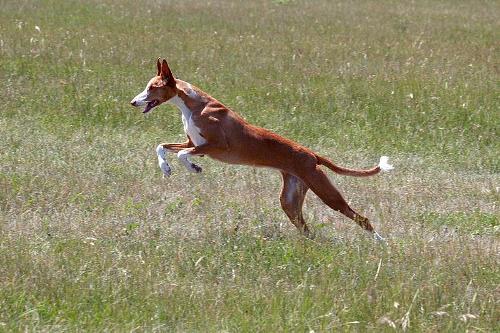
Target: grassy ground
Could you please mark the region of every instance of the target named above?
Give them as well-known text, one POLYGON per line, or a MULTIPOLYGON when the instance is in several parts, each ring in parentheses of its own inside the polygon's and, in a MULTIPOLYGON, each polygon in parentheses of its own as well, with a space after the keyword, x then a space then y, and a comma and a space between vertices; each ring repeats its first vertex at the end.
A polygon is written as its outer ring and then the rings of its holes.
POLYGON ((2 105, 0 122, 0 331, 243 331, 496 331, 499 321, 499 160, 498 41, 500 37, 500 5, 494 1, 310 1, 201 2, 197 1, 18 1, 0 1, 0 70, 2 105), (153 150, 159 142, 183 140, 180 117, 175 109, 164 105, 145 118, 127 104, 154 73, 156 56, 166 57, 176 75, 200 87, 255 123, 297 140, 348 167, 371 167, 382 153, 390 155, 397 170, 365 180, 331 175, 355 209, 365 213, 389 242, 385 247, 375 243, 353 223, 326 208, 312 193, 306 200, 305 215, 317 237, 313 242, 300 237, 278 206, 279 178, 275 171, 225 165, 200 157, 204 174, 192 175, 173 159, 174 175, 163 181, 153 150))

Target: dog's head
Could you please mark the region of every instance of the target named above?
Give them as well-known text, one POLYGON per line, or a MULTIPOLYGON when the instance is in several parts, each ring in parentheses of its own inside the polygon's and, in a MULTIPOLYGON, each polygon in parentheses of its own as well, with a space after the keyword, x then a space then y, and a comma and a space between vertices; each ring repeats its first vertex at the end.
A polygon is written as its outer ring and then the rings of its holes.
POLYGON ((161 62, 159 57, 157 63, 157 75, 150 79, 143 92, 139 94, 131 100, 131 105, 135 107, 145 106, 143 113, 145 113, 176 96, 178 92, 176 86, 176 81, 165 59, 161 62))

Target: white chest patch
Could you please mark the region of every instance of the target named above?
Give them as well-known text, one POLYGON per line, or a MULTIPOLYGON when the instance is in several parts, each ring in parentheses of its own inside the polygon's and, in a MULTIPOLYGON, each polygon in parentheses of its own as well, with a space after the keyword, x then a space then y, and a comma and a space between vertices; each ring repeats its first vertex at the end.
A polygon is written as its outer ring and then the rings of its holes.
POLYGON ((184 127, 184 131, 191 139, 195 146, 199 146, 207 142, 200 134, 200 130, 194 123, 191 110, 186 106, 183 100, 180 97, 176 96, 168 101, 175 105, 181 110, 182 114, 182 120, 184 127))
POLYGON ((184 129, 185 133, 189 136, 195 145, 196 146, 202 145, 202 144, 206 143, 206 140, 201 136, 199 128, 195 125, 192 119, 192 115, 190 111, 188 115, 186 115, 183 111, 182 117, 182 121, 184 125, 184 129))

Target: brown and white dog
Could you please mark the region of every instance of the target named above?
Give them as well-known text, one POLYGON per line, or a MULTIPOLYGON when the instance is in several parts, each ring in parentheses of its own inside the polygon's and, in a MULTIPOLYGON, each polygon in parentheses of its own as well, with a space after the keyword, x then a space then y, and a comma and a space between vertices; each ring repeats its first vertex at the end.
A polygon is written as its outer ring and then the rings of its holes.
POLYGON ((134 107, 145 106, 143 113, 146 113, 165 102, 173 104, 180 109, 187 141, 183 143, 161 143, 156 150, 160 167, 166 177, 171 175, 171 169, 166 158, 166 152, 174 153, 190 172, 200 173, 203 169, 190 160, 189 156, 206 155, 217 160, 228 163, 274 168, 282 172, 283 184, 280 199, 282 207, 292 223, 306 236, 311 236, 302 214, 302 207, 307 190, 311 189, 325 204, 353 220, 379 240, 384 240, 374 229, 367 218, 354 211, 348 204, 320 167, 325 166, 338 174, 361 177, 374 175, 380 172, 393 169, 386 156, 381 156, 379 165, 367 170, 356 170, 338 166, 326 158, 318 155, 311 150, 268 130, 250 124, 233 111, 211 96, 188 83, 174 77, 166 61, 157 60, 157 74, 147 84, 146 88, 130 102, 134 107))

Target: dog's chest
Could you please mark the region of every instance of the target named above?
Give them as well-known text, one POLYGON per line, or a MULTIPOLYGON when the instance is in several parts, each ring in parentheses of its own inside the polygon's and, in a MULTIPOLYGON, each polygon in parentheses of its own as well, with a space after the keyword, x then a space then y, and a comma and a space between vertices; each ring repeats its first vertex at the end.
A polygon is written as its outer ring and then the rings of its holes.
POLYGON ((183 110, 182 115, 182 120, 184 127, 184 131, 191 139, 195 146, 198 146, 203 144, 206 143, 206 139, 202 137, 200 133, 200 129, 195 125, 193 120, 192 117, 192 113, 189 111, 183 110))

